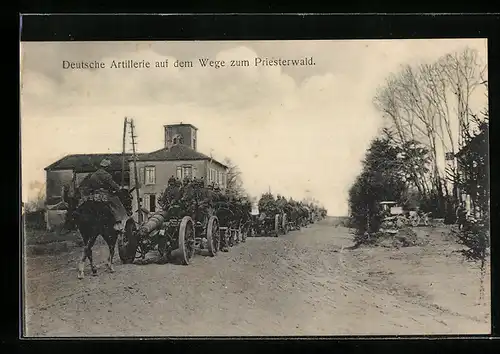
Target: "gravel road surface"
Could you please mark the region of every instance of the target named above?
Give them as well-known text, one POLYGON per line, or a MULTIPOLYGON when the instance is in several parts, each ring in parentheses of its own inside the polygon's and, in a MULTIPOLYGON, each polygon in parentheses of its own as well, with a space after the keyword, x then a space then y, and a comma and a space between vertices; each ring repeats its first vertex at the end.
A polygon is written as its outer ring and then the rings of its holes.
POLYGON ((78 248, 56 255, 31 256, 26 258, 25 312, 26 336, 243 336, 336 335, 460 334, 490 333, 489 271, 486 282, 486 299, 479 302, 479 271, 461 260, 459 255, 453 252, 455 245, 436 229, 420 229, 431 241, 425 246, 395 249, 382 247, 350 249, 352 237, 346 228, 336 225, 332 218, 328 218, 314 225, 278 238, 252 238, 213 258, 197 254, 189 266, 169 264, 122 265, 116 256, 115 273, 109 274, 104 263, 109 252, 102 242, 94 247, 94 258, 98 268, 98 276, 93 277, 87 264, 85 279, 78 281, 76 265, 81 252, 78 248))

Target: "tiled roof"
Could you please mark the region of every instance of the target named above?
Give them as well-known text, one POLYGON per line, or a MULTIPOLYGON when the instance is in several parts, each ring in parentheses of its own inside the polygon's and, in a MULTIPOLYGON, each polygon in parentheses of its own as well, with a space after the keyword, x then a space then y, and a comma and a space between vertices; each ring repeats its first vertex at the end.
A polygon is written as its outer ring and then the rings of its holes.
POLYGON ((144 154, 136 159, 139 161, 170 161, 209 160, 222 166, 227 168, 227 166, 208 156, 197 151, 186 145, 178 144, 179 145, 174 145, 169 149, 165 148, 152 152, 148 154, 144 154))
MULTIPOLYGON (((49 171, 56 170, 73 170, 78 173, 91 172, 99 168, 100 162, 105 158, 111 161, 110 169, 113 171, 120 171, 122 167, 122 153, 109 153, 107 154, 78 154, 68 155, 61 159, 46 167, 45 170, 49 171)), ((194 150, 186 145, 173 145, 170 150, 165 148, 149 153, 137 154, 137 161, 155 161, 210 160, 222 166, 228 168, 225 165, 208 156, 194 150)), ((132 155, 129 152, 126 156, 127 161, 131 161, 132 155)))
MULTIPOLYGON (((94 171, 99 168, 100 162, 105 158, 111 161, 110 169, 114 171, 119 171, 122 167, 122 153, 109 153, 107 154, 78 154, 68 155, 61 159, 46 167, 45 170, 49 171, 54 170, 75 170, 75 172, 89 172, 94 171)), ((132 154, 125 154, 127 162, 132 156, 132 154)), ((145 154, 138 154, 139 157, 145 154)))

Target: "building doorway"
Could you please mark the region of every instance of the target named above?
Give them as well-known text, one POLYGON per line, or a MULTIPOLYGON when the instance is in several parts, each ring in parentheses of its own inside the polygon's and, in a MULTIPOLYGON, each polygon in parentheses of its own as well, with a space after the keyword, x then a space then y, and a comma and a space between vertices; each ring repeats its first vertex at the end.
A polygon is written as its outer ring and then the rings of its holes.
POLYGON ((152 213, 156 211, 156 203, 157 203, 155 194, 145 194, 144 197, 144 202, 143 207, 150 213, 152 213))
POLYGON ((150 196, 149 194, 149 211, 151 212, 155 212, 156 210, 156 196, 155 194, 151 194, 150 196))

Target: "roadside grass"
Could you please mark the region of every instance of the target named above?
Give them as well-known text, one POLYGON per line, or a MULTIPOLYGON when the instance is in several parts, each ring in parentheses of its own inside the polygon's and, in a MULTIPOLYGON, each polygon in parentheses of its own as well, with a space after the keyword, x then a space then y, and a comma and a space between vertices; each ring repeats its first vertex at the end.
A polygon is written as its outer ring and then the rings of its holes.
POLYGON ((25 248, 27 255, 51 255, 70 251, 71 248, 82 246, 83 243, 81 239, 80 234, 76 231, 74 231, 63 233, 59 230, 49 231, 36 228, 24 227, 23 238, 25 248))

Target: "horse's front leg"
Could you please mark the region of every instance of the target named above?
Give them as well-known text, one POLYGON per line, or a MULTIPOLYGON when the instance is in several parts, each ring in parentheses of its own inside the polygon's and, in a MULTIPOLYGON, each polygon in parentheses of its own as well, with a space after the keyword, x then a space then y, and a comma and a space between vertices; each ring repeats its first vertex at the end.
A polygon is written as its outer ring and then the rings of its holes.
POLYGON ((87 245, 85 244, 83 248, 83 254, 81 259, 78 265, 78 279, 83 279, 84 277, 84 273, 85 261, 87 257, 87 250, 86 252, 87 245))
POLYGON ((93 277, 97 275, 97 269, 94 264, 93 261, 93 255, 92 248, 97 238, 97 236, 93 236, 90 240, 86 248, 86 250, 87 258, 89 259, 92 273, 93 277))
POLYGON ((115 272, 113 264, 115 248, 116 248, 117 234, 111 236, 109 241, 108 243, 109 255, 107 265, 108 270, 112 273, 114 273, 115 272))

